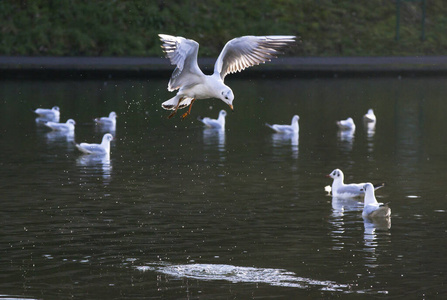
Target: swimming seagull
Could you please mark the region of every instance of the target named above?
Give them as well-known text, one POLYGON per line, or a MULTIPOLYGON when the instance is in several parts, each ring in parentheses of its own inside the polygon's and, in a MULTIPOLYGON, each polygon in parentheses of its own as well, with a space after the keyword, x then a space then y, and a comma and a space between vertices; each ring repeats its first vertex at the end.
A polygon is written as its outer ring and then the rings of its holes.
POLYGON ((40 118, 58 121, 59 121, 60 115, 60 110, 58 106, 54 106, 54 107, 50 109, 40 108, 34 110, 33 112, 37 114, 40 118))
POLYGON ((76 144, 76 147, 82 152, 86 154, 98 154, 109 155, 110 153, 110 143, 113 139, 113 138, 112 134, 108 133, 107 133, 103 136, 101 144, 92 144, 86 143, 76 144))
POLYGON ((108 117, 104 117, 96 118, 94 120, 97 125, 110 126, 115 126, 116 124, 116 120, 117 116, 115 112, 113 111, 111 111, 108 117))
MULTIPOLYGON (((335 169, 329 174, 325 176, 333 179, 331 190, 333 197, 346 198, 362 197, 365 193, 364 188, 365 183, 358 183, 344 184, 344 176, 343 172, 339 169, 335 169)), ((374 190, 384 186, 384 182, 380 184, 375 185, 374 190)))
POLYGON ((221 110, 219 113, 218 119, 212 119, 207 117, 203 118, 202 117, 198 117, 198 120, 202 122, 206 127, 214 129, 224 129, 225 127, 225 118, 227 114, 225 110, 221 110))
POLYGON ((338 124, 339 129, 344 130, 355 130, 356 127, 354 122, 352 118, 350 117, 345 120, 341 120, 336 122, 337 126, 338 124))
POLYGON ((162 107, 167 110, 174 110, 168 118, 173 117, 177 112, 177 110, 189 106, 189 111, 181 116, 184 118, 190 114, 192 105, 196 99, 218 98, 227 104, 233 110, 233 101, 234 97, 233 92, 228 86, 224 84, 224 79, 227 74, 234 73, 244 70, 245 68, 269 61, 277 55, 283 49, 295 42, 295 36, 246 36, 235 38, 227 42, 215 63, 214 68, 214 73, 211 75, 205 75, 198 66, 197 59, 199 44, 194 40, 163 34, 159 34, 166 57, 170 59, 172 65, 177 65, 172 75, 168 84, 168 91, 172 91, 179 90, 176 96, 162 103, 162 107))
POLYGON ((376 117, 374 113, 373 109, 369 109, 367 113, 363 116, 364 121, 367 122, 376 122, 376 117))
POLYGON ((298 123, 299 117, 298 115, 294 115, 291 122, 291 125, 279 125, 277 124, 271 125, 267 123, 265 125, 269 127, 278 133, 298 133, 299 131, 299 127, 298 123))
POLYGON ((50 128, 54 131, 69 132, 74 132, 76 122, 72 119, 69 119, 65 122, 67 123, 58 123, 49 121, 43 124, 46 126, 50 128))
POLYGON ((362 215, 363 217, 372 218, 383 218, 390 217, 391 213, 391 210, 386 203, 385 205, 377 202, 374 191, 374 186, 370 183, 366 183, 362 189, 365 193, 364 204, 362 215))

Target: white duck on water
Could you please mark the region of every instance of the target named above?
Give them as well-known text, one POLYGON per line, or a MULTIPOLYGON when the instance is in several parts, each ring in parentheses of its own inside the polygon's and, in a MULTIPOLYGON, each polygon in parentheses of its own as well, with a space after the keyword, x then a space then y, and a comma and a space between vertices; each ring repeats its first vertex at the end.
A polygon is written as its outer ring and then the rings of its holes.
POLYGON ((373 109, 369 109, 367 113, 363 116, 363 120, 366 122, 376 122, 376 117, 374 113, 373 109))
POLYGON ((50 128, 54 131, 67 132, 74 132, 76 122, 72 119, 68 119, 65 123, 60 123, 48 121, 49 122, 44 123, 45 125, 46 126, 50 128))
POLYGON ((391 216, 391 209, 386 204, 378 203, 375 197, 374 186, 370 183, 366 183, 362 189, 365 193, 364 202, 364 206, 362 214, 363 217, 374 219, 372 218, 385 218, 391 216))
POLYGON ((104 117, 96 118, 94 120, 97 125, 108 126, 113 126, 113 128, 116 124, 116 121, 117 115, 113 110, 109 115, 108 117, 104 117))
POLYGON ((54 118, 55 117, 59 118, 60 114, 60 110, 58 106, 55 106, 50 109, 40 108, 35 109, 34 112, 35 113, 39 116, 42 117, 54 118))
POLYGON ((103 136, 101 144, 94 144, 86 143, 76 144, 76 146, 79 150, 80 151, 86 154, 107 155, 111 154, 110 153, 110 143, 113 139, 113 138, 112 134, 108 133, 107 133, 103 136))
POLYGON ((336 123, 340 130, 355 130, 356 127, 354 122, 352 118, 350 117, 345 120, 341 120, 336 122, 336 123))
POLYGON ((299 127, 298 120, 299 122, 299 117, 298 115, 294 115, 293 117, 290 125, 281 125, 275 124, 271 125, 267 123, 265 125, 269 127, 273 130, 278 133, 298 133, 299 131, 299 127))
MULTIPOLYGON (((339 169, 335 169, 329 174, 325 176, 334 179, 331 188, 332 196, 342 198, 349 198, 360 197, 365 195, 364 187, 365 183, 358 183, 344 184, 344 176, 343 172, 339 169)), ((384 186, 384 182, 380 184, 378 184, 373 188, 377 189, 384 186)))
POLYGON ((225 118, 227 114, 225 110, 221 110, 217 119, 213 119, 206 117, 198 117, 198 120, 202 122, 206 127, 213 129, 224 129, 225 127, 225 118))

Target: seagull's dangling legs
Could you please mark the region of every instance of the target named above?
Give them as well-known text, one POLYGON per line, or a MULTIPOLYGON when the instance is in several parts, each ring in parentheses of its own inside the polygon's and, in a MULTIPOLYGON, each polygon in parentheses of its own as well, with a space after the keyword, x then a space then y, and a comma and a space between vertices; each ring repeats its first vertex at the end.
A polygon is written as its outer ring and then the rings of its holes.
POLYGON ((168 119, 170 119, 176 114, 181 102, 183 98, 179 99, 179 100, 175 108, 174 112, 171 113, 168 117, 168 119))
POLYGON ((181 118, 182 118, 182 120, 184 119, 190 114, 192 106, 195 100, 195 98, 193 99, 192 100, 189 106, 189 110, 185 113, 183 114, 181 118))

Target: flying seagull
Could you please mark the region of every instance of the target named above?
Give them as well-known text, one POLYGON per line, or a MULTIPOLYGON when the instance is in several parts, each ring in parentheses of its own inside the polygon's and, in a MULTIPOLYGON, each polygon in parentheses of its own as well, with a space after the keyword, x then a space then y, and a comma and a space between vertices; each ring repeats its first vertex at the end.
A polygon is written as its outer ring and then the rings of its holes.
POLYGON ((159 34, 163 49, 167 58, 169 58, 172 65, 176 65, 168 84, 168 91, 172 91, 179 90, 176 96, 162 103, 162 107, 167 110, 174 110, 168 118, 174 117, 178 110, 189 106, 189 111, 182 115, 183 119, 190 114, 192 105, 196 99, 218 98, 227 104, 233 111, 233 101, 234 97, 232 89, 223 83, 227 74, 234 73, 244 70, 245 68, 269 61, 277 55, 283 49, 295 42, 295 36, 246 36, 235 38, 227 42, 215 63, 213 75, 205 75, 198 66, 197 59, 199 44, 194 40, 163 34, 159 34))

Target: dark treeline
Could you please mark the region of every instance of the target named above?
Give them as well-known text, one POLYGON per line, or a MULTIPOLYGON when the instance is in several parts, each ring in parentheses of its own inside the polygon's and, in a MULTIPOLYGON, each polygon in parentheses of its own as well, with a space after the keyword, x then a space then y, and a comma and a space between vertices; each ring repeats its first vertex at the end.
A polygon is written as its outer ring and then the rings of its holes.
POLYGON ((227 1, 215 0, 166 1, 158 0, 147 1, 105 0, 2 0, 0 4, 0 55, 63 56, 162 56, 157 33, 163 33, 183 36, 197 40, 201 45, 200 56, 214 56, 218 54, 226 41, 236 36, 280 34, 295 35, 301 37, 297 47, 290 50, 290 55, 305 56, 376 56, 399 55, 445 55, 447 48, 447 3, 443 0, 429 0, 426 5, 425 40, 421 40, 422 6, 420 2, 401 0, 400 19, 400 40, 396 42, 396 0, 353 1, 349 0, 231 0, 227 1))

